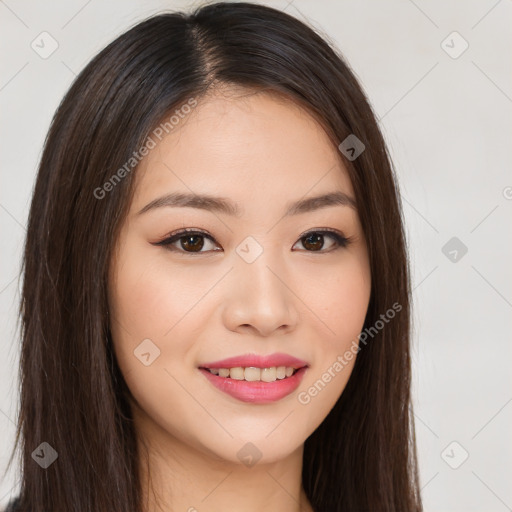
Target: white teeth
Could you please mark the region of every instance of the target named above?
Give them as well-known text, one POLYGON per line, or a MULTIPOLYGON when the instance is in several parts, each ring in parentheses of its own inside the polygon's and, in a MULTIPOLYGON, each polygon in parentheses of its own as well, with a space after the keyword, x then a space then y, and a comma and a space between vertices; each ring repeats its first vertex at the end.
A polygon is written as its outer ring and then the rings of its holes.
POLYGON ((265 382, 273 382, 276 380, 277 376, 277 370, 276 366, 271 368, 266 368, 261 370, 261 380, 265 382))
POLYGON ((243 367, 228 368, 208 369, 212 374, 225 378, 229 377, 235 380, 243 380, 252 382, 256 381, 271 382, 289 377, 294 373, 295 368, 291 367, 279 366, 281 367, 260 368, 252 367, 241 368, 243 367))
POLYGON ((244 372, 245 380, 248 381, 260 381, 261 379, 261 368, 249 367, 245 368, 244 372))
POLYGON ((229 374, 229 377, 236 380, 244 380, 245 378, 244 369, 240 367, 236 367, 228 370, 229 374))

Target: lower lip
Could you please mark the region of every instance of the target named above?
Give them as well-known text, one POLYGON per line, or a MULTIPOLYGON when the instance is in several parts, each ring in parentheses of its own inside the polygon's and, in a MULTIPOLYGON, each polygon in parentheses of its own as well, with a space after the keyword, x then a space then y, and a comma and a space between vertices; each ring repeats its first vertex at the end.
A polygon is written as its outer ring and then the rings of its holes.
POLYGON ((221 377, 213 374, 208 370, 201 368, 199 369, 212 384, 220 390, 241 401, 257 404, 271 403, 280 400, 297 389, 308 367, 303 367, 290 377, 272 382, 264 382, 260 381, 252 382, 221 377))

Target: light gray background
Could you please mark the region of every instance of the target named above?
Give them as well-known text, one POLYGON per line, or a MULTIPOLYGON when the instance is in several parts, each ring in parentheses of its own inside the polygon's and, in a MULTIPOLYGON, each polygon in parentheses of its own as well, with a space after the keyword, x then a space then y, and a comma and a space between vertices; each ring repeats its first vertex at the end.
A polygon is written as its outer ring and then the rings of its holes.
MULTIPOLYGON (((292 1, 263 2, 306 20, 337 44, 360 79, 378 116, 399 175, 410 247, 414 292, 414 397, 423 499, 426 511, 472 511, 499 512, 512 509, 511 471, 512 467, 512 402, 510 333, 512 325, 512 181, 510 148, 512 101, 512 4, 511 0, 462 1, 292 1), (469 249, 465 255, 460 251, 445 256, 441 248, 454 236, 469 249), (464 42, 451 34, 456 30, 470 47, 455 59, 464 42)), ((0 225, 1 265, 0 290, 0 471, 4 470, 12 444, 17 407, 17 368, 19 344, 15 329, 19 290, 17 278, 30 197, 43 142, 53 113, 75 76, 101 48, 138 20, 161 10, 187 9, 200 3, 187 1, 117 1, 81 0, 47 2, 0 0, 2 58, 0 63, 1 151, 0 225), (45 30, 58 42, 58 49, 45 60, 30 45, 45 30)), ((0 504, 17 492, 17 476, 12 472, 0 483, 0 504)))

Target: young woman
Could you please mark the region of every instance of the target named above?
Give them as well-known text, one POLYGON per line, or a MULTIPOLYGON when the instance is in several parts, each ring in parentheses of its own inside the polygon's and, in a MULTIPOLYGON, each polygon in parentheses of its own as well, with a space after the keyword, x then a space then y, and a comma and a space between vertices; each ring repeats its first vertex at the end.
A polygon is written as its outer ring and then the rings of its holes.
POLYGON ((24 256, 22 308, 21 397, 17 442, 21 455, 21 490, 8 510, 37 512, 274 511, 298 512, 421 511, 410 397, 410 284, 398 190, 386 146, 366 97, 342 56, 311 28, 281 11, 249 3, 216 3, 185 13, 162 14, 143 21, 116 39, 81 72, 56 113, 47 138, 33 195, 24 256))

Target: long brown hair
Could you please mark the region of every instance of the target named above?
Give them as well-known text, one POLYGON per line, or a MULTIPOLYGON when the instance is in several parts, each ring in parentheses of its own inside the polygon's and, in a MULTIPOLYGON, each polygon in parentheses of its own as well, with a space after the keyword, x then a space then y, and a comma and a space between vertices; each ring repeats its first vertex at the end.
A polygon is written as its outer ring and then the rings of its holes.
POLYGON ((319 119, 336 147, 353 133, 366 147, 355 161, 342 155, 352 182, 369 253, 372 278, 371 296, 364 329, 373 329, 372 338, 358 354, 353 372, 341 397, 321 425, 304 443, 303 486, 315 511, 343 512, 354 511, 421 512, 410 388, 410 289, 408 264, 399 195, 389 155, 369 102, 341 54, 313 30, 290 15, 263 5, 230 2, 205 5, 191 13, 165 13, 147 19, 125 32, 98 54, 78 76, 54 116, 41 159, 31 205, 23 262, 23 286, 20 312, 22 327, 20 408, 15 448, 20 447, 22 471, 19 510, 34 512, 139 512, 142 506, 138 456, 127 388, 113 354, 107 309, 107 275, 117 236, 133 193, 134 171, 127 170, 103 198, 97 193, 127 163, 162 118, 191 98, 200 98, 217 83, 278 92, 302 106, 319 119), (32 454, 45 441, 58 453, 58 459, 44 470, 36 463, 32 454), (393 303, 400 305, 400 312, 380 330, 374 326, 393 303))

